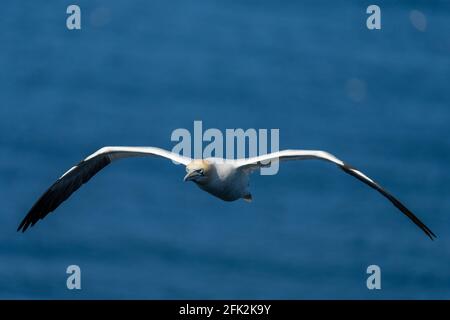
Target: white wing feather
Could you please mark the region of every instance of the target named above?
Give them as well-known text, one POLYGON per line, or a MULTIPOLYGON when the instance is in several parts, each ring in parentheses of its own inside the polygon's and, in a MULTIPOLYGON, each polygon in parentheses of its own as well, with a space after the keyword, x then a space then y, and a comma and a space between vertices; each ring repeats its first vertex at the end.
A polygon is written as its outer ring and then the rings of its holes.
POLYGON ((300 160, 315 159, 327 161, 335 164, 345 172, 361 181, 372 188, 376 190, 389 200, 397 208, 417 225, 426 235, 432 239, 436 236, 430 229, 395 197, 373 180, 357 169, 345 163, 330 153, 318 150, 284 150, 252 158, 235 160, 235 165, 236 167, 246 171, 252 171, 261 167, 266 166, 273 161, 300 160))
POLYGON ((59 178, 39 199, 32 207, 19 226, 18 230, 25 231, 29 226, 33 226, 38 221, 53 211, 72 194, 101 170, 112 162, 119 159, 134 157, 149 157, 154 156, 166 158, 171 160, 175 163, 186 165, 190 163, 191 159, 171 152, 166 150, 154 147, 105 147, 100 149, 70 169, 59 178))

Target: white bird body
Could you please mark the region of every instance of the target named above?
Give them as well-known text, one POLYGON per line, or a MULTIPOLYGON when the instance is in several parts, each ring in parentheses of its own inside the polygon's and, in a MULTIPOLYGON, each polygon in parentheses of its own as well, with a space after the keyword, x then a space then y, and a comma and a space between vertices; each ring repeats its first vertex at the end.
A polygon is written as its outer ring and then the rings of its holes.
POLYGON ((249 185, 249 172, 241 169, 237 167, 234 161, 229 161, 219 158, 207 158, 203 160, 206 161, 210 167, 210 177, 206 182, 198 181, 194 181, 201 189, 225 201, 234 201, 242 198, 248 201, 251 197, 248 189, 249 185))
POLYGON ((268 165, 274 161, 317 159, 333 163, 344 171, 376 190, 390 201, 396 207, 417 225, 430 238, 436 237, 434 233, 407 208, 397 199, 375 182, 360 171, 350 166, 327 152, 315 150, 285 150, 250 158, 233 160, 217 158, 195 159, 188 158, 163 149, 152 147, 105 147, 100 149, 63 174, 41 197, 33 206, 17 228, 23 232, 53 211, 72 194, 101 170, 115 160, 132 157, 155 156, 169 159, 176 163, 185 165, 187 173, 184 180, 194 182, 203 190, 225 201, 234 201, 240 199, 251 201, 252 197, 249 190, 249 176, 252 171, 268 165))

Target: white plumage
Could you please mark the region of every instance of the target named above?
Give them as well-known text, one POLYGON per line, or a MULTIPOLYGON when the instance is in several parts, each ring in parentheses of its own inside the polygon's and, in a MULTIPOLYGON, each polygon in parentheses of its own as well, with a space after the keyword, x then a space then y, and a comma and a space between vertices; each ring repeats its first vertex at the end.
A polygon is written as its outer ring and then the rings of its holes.
POLYGON ((434 233, 398 200, 365 174, 343 162, 331 154, 323 151, 311 150, 285 150, 251 158, 232 160, 219 158, 193 159, 176 154, 166 150, 154 147, 105 147, 100 149, 63 174, 41 197, 33 206, 20 224, 18 230, 24 231, 54 210, 73 193, 103 168, 115 160, 132 157, 150 157, 154 156, 166 158, 185 166, 187 173, 184 180, 194 182, 203 190, 225 201, 234 201, 242 198, 247 201, 251 201, 252 197, 249 188, 249 177, 252 171, 267 165, 274 161, 317 159, 335 164, 345 172, 353 176, 379 192, 408 217, 432 239, 436 237, 434 233))

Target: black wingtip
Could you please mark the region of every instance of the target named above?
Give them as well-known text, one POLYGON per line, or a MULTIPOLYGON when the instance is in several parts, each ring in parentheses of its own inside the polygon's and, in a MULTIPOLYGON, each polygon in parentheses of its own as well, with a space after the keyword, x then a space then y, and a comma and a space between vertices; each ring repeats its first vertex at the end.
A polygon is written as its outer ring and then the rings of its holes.
POLYGON ((83 160, 73 168, 67 172, 52 185, 38 200, 29 211, 16 230, 24 232, 30 227, 32 227, 40 220, 41 220, 56 209, 63 202, 70 197, 70 195, 80 188, 83 184, 87 182, 98 172, 110 163, 112 162, 108 155, 100 155, 89 160, 83 160))
POLYGON ((435 235, 428 227, 427 230, 428 232, 426 233, 431 240, 433 241, 437 239, 436 233, 435 235))
POLYGON ((23 219, 19 226, 18 225, 17 232, 20 232, 24 233, 28 228, 29 222, 28 224, 26 219, 27 218, 23 219))
POLYGON ((23 233, 22 228, 24 224, 24 220, 23 220, 18 227, 16 231, 18 232, 22 231, 23 233))
POLYGON ((376 190, 384 196, 396 207, 404 214, 417 226, 433 241, 438 237, 416 216, 405 206, 396 198, 380 186, 374 181, 369 181, 360 175, 360 171, 345 162, 344 164, 339 166, 342 170, 349 174, 376 190))

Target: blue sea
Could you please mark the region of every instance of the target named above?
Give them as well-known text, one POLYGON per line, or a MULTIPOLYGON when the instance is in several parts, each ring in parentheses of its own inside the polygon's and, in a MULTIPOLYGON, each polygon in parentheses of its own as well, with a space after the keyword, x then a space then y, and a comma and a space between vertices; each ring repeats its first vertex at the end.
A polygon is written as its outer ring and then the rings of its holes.
POLYGON ((0 5, 0 258, 0 298, 13 299, 431 299, 450 299, 450 1, 377 1, 381 9, 381 30, 367 30, 367 1, 328 1, 142 0, 128 1, 108 0, 40 1, 3 1, 0 5), (280 148, 323 149, 356 166, 398 197, 439 236, 433 242, 381 195, 330 164, 318 161, 290 162, 282 165, 277 176, 252 176, 253 202, 224 202, 198 189, 193 183, 183 183, 184 169, 162 159, 127 159, 108 166, 55 211, 24 234, 16 232, 17 226, 40 195, 66 170, 101 147, 109 145, 156 146, 172 150, 171 133, 178 128, 193 130, 194 120, 202 120, 204 129, 251 128, 280 129, 280 148), (81 30, 66 29, 66 8, 72 3, 81 7, 81 30), (67 290, 67 266, 78 265, 81 270, 81 290, 67 290), (367 290, 367 269, 372 264, 381 268, 381 290, 367 290))

